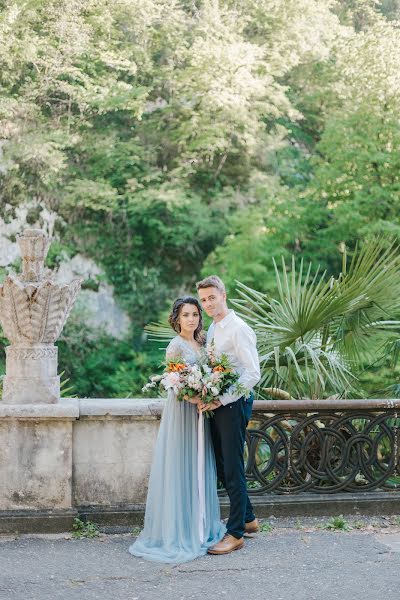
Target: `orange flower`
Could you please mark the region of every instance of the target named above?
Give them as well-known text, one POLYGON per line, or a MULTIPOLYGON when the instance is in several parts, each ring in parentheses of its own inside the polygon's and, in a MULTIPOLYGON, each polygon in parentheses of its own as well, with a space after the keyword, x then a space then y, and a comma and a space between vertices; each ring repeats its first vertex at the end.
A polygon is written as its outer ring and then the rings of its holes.
POLYGON ((217 365, 217 366, 213 368, 213 372, 229 372, 229 369, 225 369, 222 365, 217 365))
POLYGON ((182 370, 185 368, 185 364, 179 363, 170 363, 168 366, 168 371, 171 372, 177 372, 182 370))

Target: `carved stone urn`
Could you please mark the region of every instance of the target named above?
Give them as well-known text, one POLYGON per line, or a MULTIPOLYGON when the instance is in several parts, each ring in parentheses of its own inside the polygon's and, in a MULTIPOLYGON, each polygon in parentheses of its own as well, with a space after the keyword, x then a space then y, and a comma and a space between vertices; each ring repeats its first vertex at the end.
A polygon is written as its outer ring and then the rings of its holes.
POLYGON ((3 401, 8 404, 58 403, 60 396, 60 379, 57 373, 57 348, 54 344, 61 332, 76 298, 81 285, 81 279, 76 279, 66 285, 59 285, 52 280, 51 272, 44 269, 44 262, 51 242, 41 229, 27 229, 17 239, 23 262, 21 275, 10 274, 0 288, 0 320, 4 333, 11 343, 6 349, 6 373, 3 383, 3 401))

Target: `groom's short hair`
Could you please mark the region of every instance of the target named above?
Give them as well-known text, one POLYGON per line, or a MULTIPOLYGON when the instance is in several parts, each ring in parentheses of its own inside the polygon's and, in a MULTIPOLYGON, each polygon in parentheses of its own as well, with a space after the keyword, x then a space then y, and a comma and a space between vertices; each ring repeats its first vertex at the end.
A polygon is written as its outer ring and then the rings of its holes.
POLYGON ((211 275, 196 283, 196 289, 199 290, 204 288, 213 287, 217 288, 220 291, 225 293, 226 292, 224 283, 223 282, 217 275, 211 275))

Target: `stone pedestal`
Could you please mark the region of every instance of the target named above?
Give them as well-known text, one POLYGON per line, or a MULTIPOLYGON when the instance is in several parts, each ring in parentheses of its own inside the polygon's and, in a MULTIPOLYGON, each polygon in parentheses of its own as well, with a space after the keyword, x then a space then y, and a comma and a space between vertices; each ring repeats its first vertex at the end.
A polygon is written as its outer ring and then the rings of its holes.
POLYGON ((54 405, 27 404, 21 405, 8 405, 0 402, 0 511, 53 509, 70 509, 72 505, 72 455, 73 441, 72 434, 73 422, 79 417, 79 405, 77 400, 70 399, 54 405))
POLYGON ((58 402, 60 395, 60 380, 57 374, 57 348, 53 345, 59 336, 71 310, 81 285, 81 279, 76 279, 67 285, 59 285, 53 281, 51 272, 45 269, 44 264, 50 243, 43 231, 36 229, 27 229, 17 239, 21 252, 23 268, 21 274, 10 274, 0 286, 0 323, 11 344, 6 350, 6 374, 3 385, 3 401, 9 404, 28 404, 32 403, 49 404, 58 402))
POLYGON ((3 402, 11 404, 57 403, 60 395, 60 378, 57 374, 58 350, 56 346, 50 345, 38 345, 34 347, 18 345, 12 345, 6 348, 6 375, 3 382, 3 402))

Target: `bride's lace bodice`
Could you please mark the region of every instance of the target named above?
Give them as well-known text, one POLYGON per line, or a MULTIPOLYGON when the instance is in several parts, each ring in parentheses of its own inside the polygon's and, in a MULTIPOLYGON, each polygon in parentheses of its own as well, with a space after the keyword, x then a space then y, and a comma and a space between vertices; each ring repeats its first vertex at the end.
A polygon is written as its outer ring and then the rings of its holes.
POLYGON ((174 358, 180 358, 191 364, 193 364, 197 362, 199 358, 200 354, 192 345, 179 336, 172 339, 168 346, 166 350, 166 356, 167 360, 174 358))

